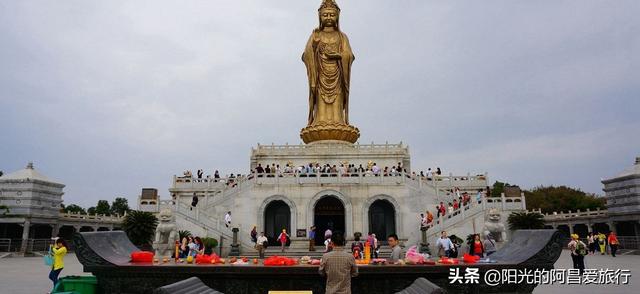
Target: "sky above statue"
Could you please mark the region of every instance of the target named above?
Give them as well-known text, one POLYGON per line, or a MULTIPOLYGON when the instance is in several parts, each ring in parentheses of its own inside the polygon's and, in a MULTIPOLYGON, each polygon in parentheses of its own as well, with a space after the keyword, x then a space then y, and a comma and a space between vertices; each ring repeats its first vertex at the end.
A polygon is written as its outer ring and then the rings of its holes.
MULTIPOLYGON (((14 172, 33 160, 39 172, 66 184, 64 201, 88 207, 103 199, 126 196, 133 208, 142 187, 156 187, 166 199, 173 175, 204 168, 207 175, 217 168, 222 175, 247 172, 250 148, 258 143, 298 144, 300 128, 307 124, 308 96, 306 69, 300 58, 310 33, 318 24, 317 10, 321 1, 1 1, 0 9, 0 171, 14 172)), ((360 143, 409 143, 414 171, 440 166, 446 175, 489 172, 490 179, 519 184, 526 189, 539 185, 568 185, 601 194, 600 178, 612 176, 631 165, 640 152, 640 17, 640 1, 398 1, 340 0, 340 28, 347 33, 356 58, 352 70, 349 112, 351 122, 361 130, 360 143)))

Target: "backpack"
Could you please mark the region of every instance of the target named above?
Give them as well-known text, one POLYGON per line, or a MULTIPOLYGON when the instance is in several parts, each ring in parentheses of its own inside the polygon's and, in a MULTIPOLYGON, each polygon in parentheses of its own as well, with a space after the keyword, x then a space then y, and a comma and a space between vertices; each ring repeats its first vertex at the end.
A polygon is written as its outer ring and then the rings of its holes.
POLYGON ((579 241, 578 241, 576 245, 576 250, 575 250, 578 255, 582 256, 586 256, 587 254, 586 246, 583 242, 579 241))

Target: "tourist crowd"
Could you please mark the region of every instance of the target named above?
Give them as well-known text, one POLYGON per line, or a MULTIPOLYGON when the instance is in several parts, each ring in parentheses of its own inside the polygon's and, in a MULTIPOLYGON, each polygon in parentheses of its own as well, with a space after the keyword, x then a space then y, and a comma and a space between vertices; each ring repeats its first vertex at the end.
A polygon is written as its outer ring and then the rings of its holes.
MULTIPOLYGON (((275 163, 267 164, 258 163, 256 167, 247 174, 232 173, 221 179, 219 171, 215 170, 213 175, 208 174, 205 176, 204 170, 198 169, 194 178, 192 171, 186 170, 178 179, 182 181, 205 182, 217 182, 221 181, 234 186, 238 181, 255 177, 284 177, 288 176, 311 177, 335 177, 340 176, 347 177, 370 176, 405 176, 412 179, 427 181, 439 180, 442 175, 442 170, 438 167, 434 169, 430 168, 426 171, 414 172, 409 172, 401 162, 396 165, 383 167, 374 162, 369 161, 367 164, 330 164, 310 163, 306 165, 295 166, 288 163, 283 166, 275 163)), ((467 177, 457 177, 453 180, 467 180, 467 177)), ((483 177, 483 175, 478 175, 478 177, 483 177)))
MULTIPOLYGON (((472 200, 472 196, 467 192, 462 192, 457 186, 445 195, 451 199, 452 199, 446 206, 443 200, 435 207, 435 213, 437 218, 443 217, 447 217, 449 218, 455 215, 463 209, 467 209, 472 205, 481 204, 483 199, 489 196, 490 190, 488 186, 486 189, 479 189, 472 200)), ((421 229, 427 229, 433 225, 434 215, 430 210, 426 210, 426 214, 420 214, 419 220, 420 218, 421 229)))

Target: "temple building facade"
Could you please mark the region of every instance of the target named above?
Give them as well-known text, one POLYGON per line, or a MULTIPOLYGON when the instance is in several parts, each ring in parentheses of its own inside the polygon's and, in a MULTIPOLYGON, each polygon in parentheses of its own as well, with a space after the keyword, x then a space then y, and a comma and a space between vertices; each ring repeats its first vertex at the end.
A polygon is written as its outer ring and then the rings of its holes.
POLYGON ((44 175, 35 169, 33 163, 29 162, 25 168, 0 177, 0 205, 7 208, 0 210, 0 252, 15 252, 23 254, 34 251, 46 251, 51 237, 57 236, 70 240, 74 232, 99 231, 106 231, 121 228, 122 216, 111 216, 65 213, 61 212, 65 185, 44 175))
POLYGON ((475 197, 478 191, 487 187, 487 174, 458 176, 448 175, 434 176, 430 178, 413 173, 409 168, 411 163, 408 146, 401 144, 348 144, 332 142, 301 145, 259 145, 251 151, 250 164, 251 174, 233 178, 219 179, 175 176, 170 189, 178 226, 201 236, 231 238, 231 228, 238 228, 241 245, 251 249, 250 232, 254 226, 274 242, 283 228, 290 234, 292 246, 306 246, 308 229, 312 226, 317 227, 316 244, 323 244, 324 231, 341 232, 350 240, 357 231, 364 236, 369 232, 375 233, 378 239, 383 240, 390 234, 396 234, 402 239, 412 243, 420 242, 420 214, 430 210, 435 213, 436 204, 451 202, 454 197, 450 190, 458 187, 462 193, 467 192, 475 197), (307 172, 309 165, 327 166, 327 164, 339 172, 307 172), (224 217, 230 210, 233 220, 229 227, 225 226, 224 217), (268 166, 276 169, 259 173, 255 168, 268 166), (402 171, 391 172, 389 167, 403 166, 402 171))

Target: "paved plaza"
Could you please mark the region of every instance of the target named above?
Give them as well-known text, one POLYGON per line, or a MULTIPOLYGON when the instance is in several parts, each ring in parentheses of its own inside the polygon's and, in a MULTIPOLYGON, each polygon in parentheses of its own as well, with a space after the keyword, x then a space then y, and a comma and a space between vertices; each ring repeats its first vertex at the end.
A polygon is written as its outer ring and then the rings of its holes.
MULTIPOLYGON (((50 289, 50 282, 48 278, 49 269, 44 265, 42 257, 28 257, 24 258, 0 258, 0 294, 28 294, 47 293, 50 289)), ((637 276, 640 272, 640 255, 621 255, 615 258, 608 255, 595 255, 586 257, 586 264, 587 268, 618 269, 627 269, 631 270, 630 284, 617 286, 607 285, 546 285, 536 287, 534 293, 544 294, 555 293, 578 293, 582 294, 595 293, 606 293, 610 294, 625 293, 637 293, 637 288, 633 291, 634 285, 640 284, 637 276)), ((89 275, 89 273, 83 273, 81 265, 73 253, 65 257, 65 268, 60 276, 75 275, 89 275)), ((571 260, 568 251, 564 250, 556 265, 556 268, 571 268, 571 260)))

